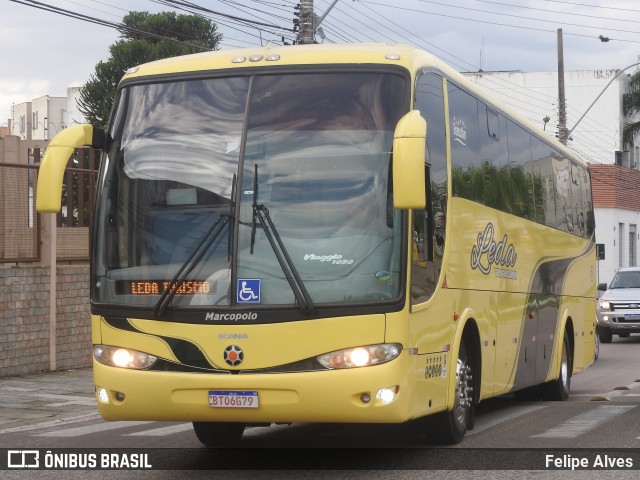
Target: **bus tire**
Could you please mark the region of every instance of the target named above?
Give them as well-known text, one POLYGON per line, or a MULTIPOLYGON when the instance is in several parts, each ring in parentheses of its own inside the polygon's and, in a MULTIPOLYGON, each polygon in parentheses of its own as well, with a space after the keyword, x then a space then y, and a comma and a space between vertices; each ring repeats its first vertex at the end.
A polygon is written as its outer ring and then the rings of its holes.
POLYGON ((240 441, 244 432, 245 427, 244 423, 203 422, 193 422, 194 431, 199 441, 203 444, 210 447, 229 447, 236 446, 240 441))
POLYGON ((572 368, 572 360, 570 340, 568 332, 565 331, 562 345, 560 371, 558 378, 542 385, 542 396, 543 400, 556 401, 563 401, 569 399, 572 368))
POLYGON ((474 397, 473 390, 473 378, 475 366, 472 361, 467 342, 464 338, 461 343, 456 364, 456 377, 455 398, 452 410, 448 410, 434 415, 432 426, 434 430, 433 432, 439 443, 446 444, 456 444, 462 441, 467 431, 473 428, 475 421, 474 397))

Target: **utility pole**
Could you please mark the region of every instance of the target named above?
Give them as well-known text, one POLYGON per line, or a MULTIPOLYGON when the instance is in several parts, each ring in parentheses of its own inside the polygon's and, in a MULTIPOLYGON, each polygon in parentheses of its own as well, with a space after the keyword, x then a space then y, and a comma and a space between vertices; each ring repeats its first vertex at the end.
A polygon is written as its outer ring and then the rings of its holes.
POLYGON ((563 46, 563 41, 562 30, 561 28, 557 30, 557 45, 558 67, 558 105, 559 113, 558 136, 559 141, 566 146, 568 137, 566 123, 566 103, 565 94, 564 71, 563 46))
POLYGON ((299 29, 298 33, 297 44, 312 44, 316 43, 314 33, 315 29, 314 24, 314 15, 313 0, 300 0, 299 9, 299 23, 298 25, 299 29))
POLYGON ((315 39, 316 30, 323 40, 324 34, 319 26, 339 0, 334 0, 323 15, 319 17, 314 13, 313 0, 300 0, 300 2, 294 9, 300 11, 294 14, 299 18, 294 19, 294 32, 299 32, 295 44, 313 44, 317 43, 315 39))

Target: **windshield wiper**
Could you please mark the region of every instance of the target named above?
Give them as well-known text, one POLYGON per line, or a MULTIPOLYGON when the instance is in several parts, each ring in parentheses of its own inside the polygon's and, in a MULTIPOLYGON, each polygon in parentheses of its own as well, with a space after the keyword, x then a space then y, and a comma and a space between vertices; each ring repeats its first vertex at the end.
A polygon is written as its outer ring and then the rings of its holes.
POLYGON ((254 180, 253 203, 252 205, 253 213, 251 239, 251 253, 253 253, 253 248, 255 241, 256 219, 259 222, 279 263, 297 301, 301 309, 307 313, 310 313, 316 308, 296 268, 294 263, 290 257, 272 220, 267 207, 263 204, 257 204, 258 194, 258 167, 256 163, 255 167, 254 180))
POLYGON ((177 272, 169 283, 156 304, 153 310, 155 315, 160 316, 164 315, 169 304, 190 273, 200 261, 209 248, 222 232, 232 216, 228 213, 222 213, 202 238, 196 247, 177 272))

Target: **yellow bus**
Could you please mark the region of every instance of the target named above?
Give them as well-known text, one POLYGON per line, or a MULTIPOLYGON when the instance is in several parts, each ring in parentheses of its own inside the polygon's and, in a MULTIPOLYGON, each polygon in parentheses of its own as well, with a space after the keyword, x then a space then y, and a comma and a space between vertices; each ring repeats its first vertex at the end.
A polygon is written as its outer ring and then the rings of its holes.
POLYGON ((519 397, 564 400, 569 394, 571 376, 585 369, 594 359, 596 264, 590 181, 585 164, 555 140, 550 139, 429 53, 401 45, 311 45, 219 51, 162 60, 130 69, 121 80, 106 133, 87 125, 72 126, 52 139, 40 168, 36 207, 42 212, 59 211, 62 173, 72 149, 85 144, 103 149, 92 240, 91 295, 94 382, 99 411, 106 420, 189 421, 204 445, 232 445, 240 441, 246 426, 296 422, 401 423, 415 420, 428 437, 456 444, 474 424, 474 408, 481 400, 513 392, 519 397))

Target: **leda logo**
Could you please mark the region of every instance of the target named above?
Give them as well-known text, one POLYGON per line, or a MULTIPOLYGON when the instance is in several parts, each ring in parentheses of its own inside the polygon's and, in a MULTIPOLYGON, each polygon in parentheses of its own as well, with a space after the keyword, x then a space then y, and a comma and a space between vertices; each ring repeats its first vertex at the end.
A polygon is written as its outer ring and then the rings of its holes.
POLYGON ((517 259, 516 249, 513 245, 508 243, 508 236, 505 234, 500 242, 496 242, 494 238, 494 224, 488 223, 482 233, 478 234, 476 244, 472 247, 471 256, 471 265, 472 269, 476 269, 486 275, 490 274, 494 265, 496 266, 495 275, 500 278, 512 279, 513 280, 517 279, 517 271, 513 270, 508 270, 515 266, 517 259))

